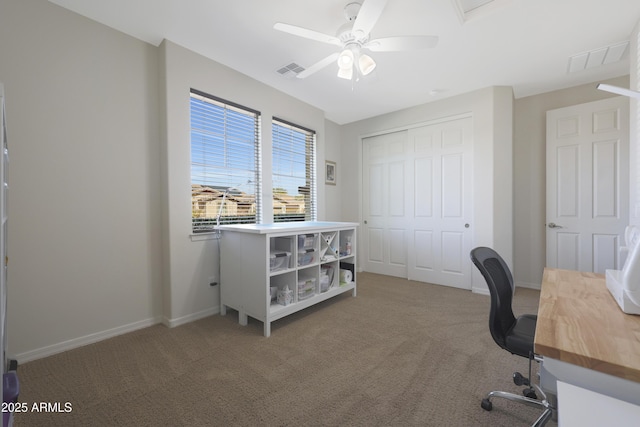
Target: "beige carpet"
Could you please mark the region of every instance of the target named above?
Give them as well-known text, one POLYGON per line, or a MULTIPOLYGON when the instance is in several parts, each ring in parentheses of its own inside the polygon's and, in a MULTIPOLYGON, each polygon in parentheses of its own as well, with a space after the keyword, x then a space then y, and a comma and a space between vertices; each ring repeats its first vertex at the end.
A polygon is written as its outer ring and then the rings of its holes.
MULTIPOLYGON (((211 317, 170 329, 159 325, 19 366, 22 402, 70 402, 71 413, 18 413, 15 426, 408 426, 522 426, 530 424, 541 413, 537 409, 496 398, 491 413, 480 408, 481 398, 492 389, 520 392, 510 379, 514 369, 526 374, 527 360, 502 351, 492 340, 488 329, 489 297, 467 291, 365 273, 359 274, 358 297, 345 294, 272 324, 272 337, 262 337, 262 323, 251 318, 247 327, 238 326, 236 312, 211 317)), ((515 314, 537 312, 538 291, 518 288, 515 299, 515 314)))

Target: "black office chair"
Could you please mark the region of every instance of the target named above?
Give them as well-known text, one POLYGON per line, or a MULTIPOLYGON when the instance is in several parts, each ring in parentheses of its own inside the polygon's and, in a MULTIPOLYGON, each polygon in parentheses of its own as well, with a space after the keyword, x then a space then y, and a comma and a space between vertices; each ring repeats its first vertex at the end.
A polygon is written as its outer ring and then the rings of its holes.
POLYGON ((483 276, 489 288, 491 299, 491 304, 489 322, 489 328, 494 341, 502 348, 512 353, 529 359, 529 377, 525 377, 518 372, 513 374, 513 380, 516 385, 528 385, 521 395, 500 391, 492 391, 481 401, 481 407, 488 411, 492 410, 491 398, 498 397, 523 403, 529 406, 540 407, 545 410, 532 426, 544 426, 552 416, 553 408, 547 400, 540 387, 530 381, 532 361, 536 360, 534 353, 534 340, 537 317, 536 315, 526 314, 516 318, 513 313, 512 304, 514 289, 513 277, 507 265, 498 253, 489 247, 477 247, 470 252, 471 259, 483 276), (543 397, 539 401, 536 391, 543 397))

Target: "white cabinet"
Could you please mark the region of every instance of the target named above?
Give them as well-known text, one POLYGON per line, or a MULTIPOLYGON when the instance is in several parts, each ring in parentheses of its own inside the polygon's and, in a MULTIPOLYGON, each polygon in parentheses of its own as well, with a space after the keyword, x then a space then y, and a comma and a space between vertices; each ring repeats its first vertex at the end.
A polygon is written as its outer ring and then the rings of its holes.
POLYGON ((225 315, 228 307, 238 311, 240 324, 247 325, 248 316, 264 322, 264 336, 269 337, 271 322, 350 290, 356 297, 356 233, 357 223, 333 222, 299 222, 291 223, 232 225, 222 226, 221 247, 221 287, 220 292, 221 314, 225 315))

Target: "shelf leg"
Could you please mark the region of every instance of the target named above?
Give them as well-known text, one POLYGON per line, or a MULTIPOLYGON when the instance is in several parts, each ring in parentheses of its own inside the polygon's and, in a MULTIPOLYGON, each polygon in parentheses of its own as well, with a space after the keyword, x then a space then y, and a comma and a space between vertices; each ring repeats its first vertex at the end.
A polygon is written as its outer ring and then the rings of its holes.
POLYGON ((223 316, 227 315, 226 314, 226 305, 222 304, 221 303, 220 310, 220 314, 223 316))
POLYGON ((265 321, 264 324, 264 336, 268 338, 270 335, 270 323, 269 321, 265 321))
POLYGON ((241 311, 239 311, 239 324, 243 326, 247 326, 248 322, 248 318, 247 314, 241 311))

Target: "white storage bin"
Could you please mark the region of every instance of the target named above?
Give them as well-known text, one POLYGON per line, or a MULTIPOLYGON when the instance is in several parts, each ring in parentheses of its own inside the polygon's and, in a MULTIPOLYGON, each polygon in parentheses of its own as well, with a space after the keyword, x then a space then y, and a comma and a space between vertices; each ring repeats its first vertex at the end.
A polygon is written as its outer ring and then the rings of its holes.
POLYGON ((315 249, 316 245, 317 234, 306 234, 304 235, 298 235, 298 249, 301 250, 315 249))
POLYGON ((316 253, 315 251, 311 249, 312 250, 299 251, 298 254, 298 266, 303 266, 311 264, 316 260, 316 253))
POLYGON ((329 289, 330 285, 330 279, 328 275, 324 274, 320 276, 320 290, 321 292, 325 292, 329 289))
POLYGON ((328 291, 331 286, 333 282, 334 271, 334 267, 330 265, 322 265, 320 272, 320 292, 324 292, 328 291))
POLYGON ((270 270, 271 272, 288 269, 290 266, 290 261, 291 253, 284 251, 271 251, 270 256, 270 270))
POLYGON ((316 284, 316 278, 309 278, 303 279, 298 281, 298 301, 303 300, 309 298, 315 294, 316 284))

